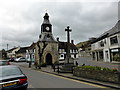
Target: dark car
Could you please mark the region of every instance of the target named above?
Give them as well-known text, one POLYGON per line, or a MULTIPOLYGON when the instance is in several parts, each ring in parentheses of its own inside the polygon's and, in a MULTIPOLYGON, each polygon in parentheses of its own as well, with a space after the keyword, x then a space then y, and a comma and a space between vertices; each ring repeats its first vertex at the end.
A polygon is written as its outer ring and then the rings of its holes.
POLYGON ((3 65, 10 65, 10 62, 7 60, 0 60, 0 66, 3 65))
POLYGON ((28 85, 27 78, 28 77, 24 74, 23 73, 19 67, 12 65, 8 65, 4 66, 0 66, 0 86, 1 90, 26 90, 28 85))
POLYGON ((15 58, 10 58, 9 60, 10 62, 14 62, 15 58))

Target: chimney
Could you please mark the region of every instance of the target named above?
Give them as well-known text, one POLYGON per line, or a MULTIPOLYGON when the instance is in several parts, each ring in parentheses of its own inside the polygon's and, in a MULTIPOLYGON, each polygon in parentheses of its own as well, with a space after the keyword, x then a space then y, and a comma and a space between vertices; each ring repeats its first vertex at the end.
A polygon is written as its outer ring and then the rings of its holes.
POLYGON ((57 37, 57 41, 59 42, 59 37, 57 37))
POLYGON ((74 40, 71 40, 71 43, 74 44, 74 40))

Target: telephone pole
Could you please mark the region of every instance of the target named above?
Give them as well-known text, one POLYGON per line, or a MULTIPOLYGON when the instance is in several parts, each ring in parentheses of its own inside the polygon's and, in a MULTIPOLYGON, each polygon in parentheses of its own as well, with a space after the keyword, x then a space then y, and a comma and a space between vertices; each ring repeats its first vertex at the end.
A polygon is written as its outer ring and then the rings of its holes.
POLYGON ((7 45, 7 51, 8 49, 8 43, 7 45))

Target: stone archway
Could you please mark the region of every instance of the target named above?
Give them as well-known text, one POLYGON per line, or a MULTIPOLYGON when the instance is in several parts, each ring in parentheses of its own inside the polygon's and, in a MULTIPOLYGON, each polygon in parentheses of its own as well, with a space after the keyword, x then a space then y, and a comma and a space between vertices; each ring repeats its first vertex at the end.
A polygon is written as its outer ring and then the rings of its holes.
POLYGON ((52 65, 52 56, 49 52, 46 56, 46 64, 48 65, 52 65))

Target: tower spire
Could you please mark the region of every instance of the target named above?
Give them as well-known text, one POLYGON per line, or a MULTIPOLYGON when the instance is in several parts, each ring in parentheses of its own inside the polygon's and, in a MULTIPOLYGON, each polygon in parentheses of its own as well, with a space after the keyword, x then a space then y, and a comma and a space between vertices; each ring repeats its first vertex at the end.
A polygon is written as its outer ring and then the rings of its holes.
POLYGON ((46 12, 43 18, 44 18, 43 24, 50 24, 49 17, 48 13, 46 12))
POLYGON ((39 40, 42 41, 55 41, 55 40, 52 34, 52 26, 49 20, 49 16, 47 12, 46 12, 43 18, 44 18, 43 22, 41 26, 41 35, 39 36, 39 40))

